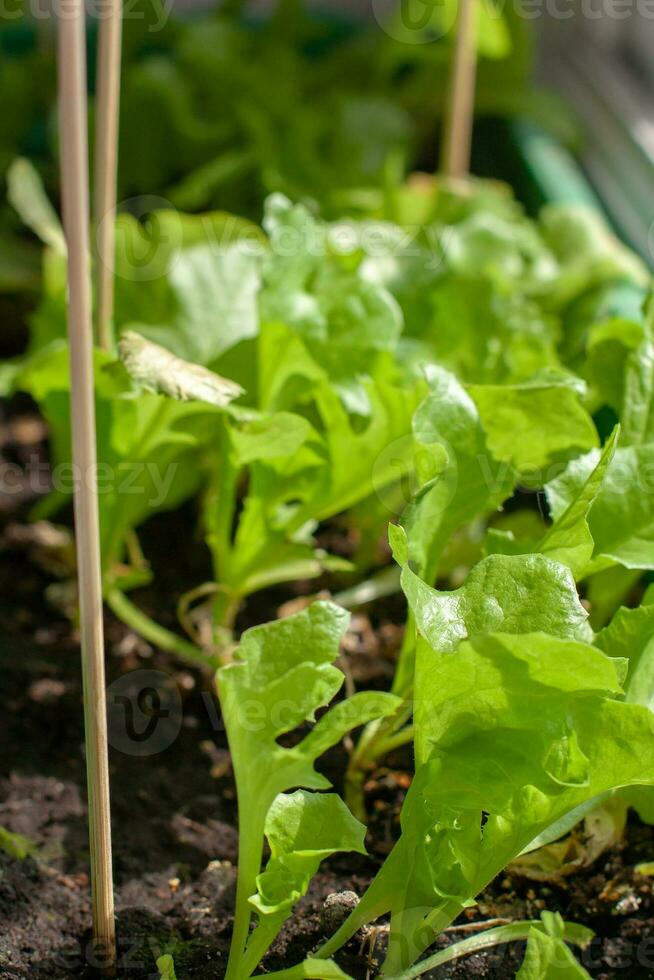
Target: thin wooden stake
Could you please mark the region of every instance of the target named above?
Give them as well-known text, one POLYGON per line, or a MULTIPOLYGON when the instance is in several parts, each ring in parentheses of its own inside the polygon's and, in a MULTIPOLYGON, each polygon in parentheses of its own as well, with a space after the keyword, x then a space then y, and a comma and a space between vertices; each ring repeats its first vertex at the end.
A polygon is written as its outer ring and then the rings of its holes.
POLYGON ((89 188, 88 165, 85 30, 84 0, 68 0, 59 21, 59 102, 63 215, 68 251, 68 326, 70 350, 72 444, 76 474, 74 499, 80 605, 80 620, 85 723, 94 940, 96 953, 106 972, 111 972, 116 960, 112 865, 102 597, 97 489, 96 448, 89 251, 89 188))
POLYGON ((467 176, 470 170, 470 162, 477 64, 475 0, 459 0, 459 8, 457 21, 455 49, 448 104, 445 112, 443 147, 441 166, 442 173, 447 177, 460 178, 467 176))
POLYGON ((108 351, 112 343, 112 326, 114 302, 114 273, 116 186, 117 175, 122 27, 122 0, 109 0, 105 14, 99 23, 99 33, 96 87, 97 92, 96 107, 94 207, 96 271, 96 335, 99 345, 108 351))

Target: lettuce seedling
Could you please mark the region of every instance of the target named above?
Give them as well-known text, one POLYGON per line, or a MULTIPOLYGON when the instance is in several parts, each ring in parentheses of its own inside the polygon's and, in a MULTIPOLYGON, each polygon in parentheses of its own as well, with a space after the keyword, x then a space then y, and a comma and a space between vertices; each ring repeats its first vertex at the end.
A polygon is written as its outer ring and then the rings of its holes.
MULTIPOLYGON (((175 398, 156 393, 157 359, 173 356, 151 345, 148 350, 149 376, 132 381, 119 362, 99 351, 95 351, 96 409, 98 424, 98 486, 104 595, 116 614, 159 645, 182 656, 205 664, 203 653, 192 644, 157 626, 130 604, 123 592, 148 581, 151 574, 138 554, 129 568, 124 564, 129 540, 142 522, 154 514, 174 508, 199 491, 204 476, 198 462, 203 452, 212 442, 220 414, 241 389, 206 370, 177 361, 174 370, 175 398)), ((32 393, 49 424, 51 461, 55 490, 36 505, 35 517, 56 513, 70 498, 75 480, 85 476, 76 474, 70 463, 70 436, 68 350, 65 342, 56 341, 26 361, 13 380, 14 388, 32 393)))
POLYGON ((566 980, 589 980, 589 975, 574 957, 566 943, 586 947, 594 937, 592 931, 576 924, 564 922, 559 914, 544 911, 540 921, 518 921, 484 931, 479 934, 452 944, 418 962, 392 980, 413 980, 454 960, 486 950, 495 946, 527 939, 526 955, 517 976, 517 980, 551 980, 555 977, 562 977, 566 980), (556 972, 551 974, 551 968, 556 968, 556 972))
MULTIPOLYGON (((435 476, 426 482, 407 506, 401 518, 406 538, 399 563, 407 567, 402 577, 405 583, 415 568, 419 581, 435 582, 446 545, 460 528, 475 520, 486 520, 520 485, 543 486, 552 466, 560 467, 571 457, 598 443, 597 431, 581 402, 579 390, 566 378, 557 375, 542 381, 516 385, 463 385, 450 373, 439 367, 429 371, 430 392, 414 414, 412 425, 415 442, 435 459, 438 449, 443 455, 435 476)), ((410 600, 409 622, 393 683, 393 691, 406 700, 406 712, 396 715, 391 726, 381 723, 370 727, 364 734, 351 759, 348 774, 348 803, 360 817, 363 812, 361 788, 366 768, 387 751, 410 740, 412 734, 400 730, 411 713, 415 653, 414 608, 410 600)), ((545 542, 544 549, 562 547, 560 535, 545 542)), ((570 575, 568 585, 577 605, 574 583, 570 575)), ((612 443, 605 453, 612 454, 612 443)), ((398 538, 391 524, 391 535, 398 538)))
POLYGON ((567 568, 541 556, 499 557, 501 566, 488 559, 469 584, 470 596, 437 594, 405 569, 408 596, 417 609, 416 699, 414 708, 416 775, 401 812, 402 836, 355 911, 320 953, 331 956, 359 927, 391 912, 389 949, 383 976, 401 975, 489 882, 547 829, 602 795, 623 786, 650 787, 654 786, 654 715, 646 708, 621 700, 626 664, 584 641, 586 615, 574 596, 574 584, 567 568), (532 579, 525 592, 516 573, 520 567, 532 579), (530 593, 532 602, 521 611, 515 600, 530 593), (510 601, 506 606, 498 594, 499 584, 510 601))
POLYGON ((169 955, 165 955, 158 958, 156 962, 156 965, 159 972, 160 980, 177 980, 173 956, 169 955))
MULTIPOLYGON (((213 464, 210 491, 205 500, 204 514, 208 542, 214 558, 215 577, 224 595, 217 621, 228 626, 241 600, 261 588, 281 582, 314 577, 324 569, 349 568, 346 564, 320 552, 312 537, 318 523, 346 511, 376 493, 385 493, 413 469, 416 445, 411 435, 411 417, 425 390, 420 380, 407 387, 381 377, 359 382, 369 417, 359 420, 348 412, 326 372, 311 358, 305 346, 285 328, 278 327, 273 330, 286 355, 279 369, 289 376, 286 386, 278 376, 271 384, 277 393, 268 400, 275 407, 262 411, 226 412, 213 464), (293 412, 283 409, 290 396, 289 390, 309 381, 310 396, 292 402, 293 412), (240 499, 239 490, 246 478, 247 493, 240 499)), ((261 362, 265 364, 269 331, 265 329, 260 342, 261 362)), ((385 516, 379 517, 379 532, 383 530, 385 516)))
MULTIPOLYGON (((400 839, 355 911, 315 957, 274 977, 345 977, 333 963, 320 964, 358 929, 391 911, 390 944, 383 975, 396 980, 411 980, 443 962, 496 943, 528 938, 523 974, 527 978, 558 955, 573 977, 585 976, 562 942, 587 943, 593 934, 552 917, 539 923, 519 923, 474 938, 411 966, 439 934, 498 872, 553 826, 619 785, 654 786, 653 716, 649 710, 620 701, 625 664, 585 642, 592 638, 568 568, 539 554, 523 556, 488 556, 458 593, 438 594, 404 564, 403 583, 418 625, 415 725, 416 775, 403 807, 400 839)), ((344 678, 333 664, 348 615, 331 603, 318 602, 290 618, 247 631, 233 663, 218 672, 218 687, 234 765, 240 812, 239 873, 232 949, 227 975, 230 980, 248 980, 326 856, 340 849, 363 852, 364 829, 336 795, 319 792, 329 785, 314 769, 315 759, 354 726, 393 714, 401 704, 398 698, 366 692, 334 705, 299 742, 288 735, 334 697, 344 678), (271 847, 265 870, 260 870, 264 837, 271 847), (254 931, 248 930, 253 910, 258 920, 254 931)), ((396 556, 402 561, 407 540, 396 534, 396 556)))
POLYGON ((3 852, 18 860, 23 860, 36 853, 37 849, 36 845, 27 838, 19 834, 11 833, 0 825, 0 852, 3 852))
POLYGON ((314 769, 314 762, 350 730, 373 719, 392 715, 400 701, 390 693, 362 692, 334 705, 299 742, 288 744, 287 735, 314 718, 317 710, 328 705, 341 688, 345 676, 334 664, 349 618, 345 611, 330 603, 318 602, 294 616, 245 632, 233 663, 218 671, 217 685, 232 757, 239 804, 239 857, 235 920, 227 980, 247 980, 293 907, 304 892, 322 857, 338 849, 362 850, 364 830, 336 797, 301 792, 285 797, 289 789, 322 790, 329 787, 329 781, 314 769), (271 858, 265 872, 259 874, 265 835, 271 845, 271 858), (253 908, 260 922, 248 939, 253 908))
MULTIPOLYGON (((562 980, 590 980, 590 975, 574 956, 565 941, 570 936, 566 936, 566 925, 558 914, 542 913, 543 926, 530 928, 527 938, 527 946, 524 960, 516 976, 516 980, 546 980, 551 977, 558 977, 562 980)), ((585 943, 583 937, 580 945, 586 945, 592 937, 586 937, 585 943)))
MULTIPOLYGON (((417 572, 434 583, 453 535, 474 521, 486 521, 520 485, 539 490, 547 481, 552 510, 557 518, 555 471, 580 454, 593 453, 600 440, 587 408, 588 390, 562 367, 557 344, 563 308, 579 293, 619 274, 640 285, 643 271, 604 235, 591 236, 588 219, 574 211, 548 211, 540 228, 525 218, 511 196, 479 183, 467 196, 443 188, 415 242, 396 224, 372 221, 325 223, 277 193, 267 201, 263 230, 223 214, 187 217, 161 211, 146 226, 122 215, 117 227, 116 326, 122 354, 133 380, 123 387, 112 370, 97 384, 112 419, 107 461, 119 464, 126 452, 139 464, 172 473, 179 461, 178 476, 159 496, 149 493, 105 501, 106 566, 115 567, 129 535, 154 510, 167 508, 201 491, 204 530, 213 559, 213 581, 191 590, 184 604, 211 593, 217 645, 222 646, 243 600, 259 589, 353 567, 319 548, 314 534, 320 523, 342 515, 364 539, 359 566, 369 568, 390 513, 398 516, 411 495, 406 486, 414 480, 421 489, 402 514, 417 572), (200 406, 216 391, 216 369, 234 379, 232 393, 210 413, 200 406), (173 407, 157 409, 161 392, 173 397, 173 407), (459 378, 433 363, 434 357, 456 369, 459 378), (146 434, 147 455, 142 460, 138 443, 146 434)), ((47 244, 45 300, 36 317, 31 357, 17 379, 34 393, 57 429, 57 412, 47 403, 63 396, 61 381, 41 377, 43 344, 63 330, 63 244, 57 219, 23 163, 12 172, 12 197, 24 216, 47 244)), ((646 332, 626 362, 634 379, 623 386, 644 402, 627 423, 631 439, 647 414, 646 377, 646 332)), ((409 628, 393 691, 410 697, 413 668, 412 632, 409 628)), ((123 589, 111 589, 113 609, 159 643, 157 631, 127 605, 123 589)), ((586 549, 603 496, 599 493, 587 514, 586 549)), ((589 570, 606 568, 616 551, 609 543, 589 570)), ((619 450, 646 462, 647 443, 619 450)), ((54 448, 68 436, 54 431, 54 448)))
MULTIPOLYGON (((121 560, 125 539, 145 518, 198 492, 209 472, 209 490, 204 496, 204 523, 216 576, 215 622, 229 629, 241 600, 263 587, 349 566, 321 552, 312 537, 317 525, 398 481, 412 468, 411 417, 425 390, 423 380, 407 376, 393 356, 402 326, 399 308, 388 291, 364 278, 360 255, 341 255, 329 240, 330 228, 278 195, 267 206, 265 225, 270 241, 244 222, 217 215, 189 218, 164 212, 153 215, 148 228, 123 215, 117 226, 116 319, 120 354, 132 381, 109 367, 109 356, 98 354, 99 410, 107 415, 107 446, 102 445, 101 464, 120 468, 126 457, 142 475, 128 493, 103 495, 103 555, 108 570, 121 560), (247 384, 248 392, 208 371, 225 357, 230 370, 247 384), (151 476, 173 476, 158 495, 142 484, 151 476), (287 231, 300 236, 296 247, 285 253, 283 246, 287 231), (133 263, 145 255, 146 267, 133 263), (242 395, 240 406, 228 404, 242 395)), ((59 403, 66 400, 65 358, 51 338, 63 330, 65 253, 56 216, 43 195, 30 198, 24 185, 34 180, 22 162, 12 172, 13 200, 46 244, 46 264, 51 269, 32 341, 32 355, 16 371, 13 385, 31 391, 53 426, 54 465, 65 461, 69 434, 59 403)), ((109 589, 113 610, 158 643, 155 632, 126 602, 122 589, 109 589)))
POLYGON ((280 794, 273 803, 266 818, 265 835, 271 850, 271 856, 265 869, 257 878, 257 893, 249 900, 258 917, 257 927, 248 939, 246 950, 237 975, 245 979, 252 973, 275 938, 297 902, 305 893, 322 860, 339 850, 366 854, 364 846, 365 826, 355 819, 340 798, 336 794, 313 793, 300 790, 292 794, 280 794))
POLYGON ((591 509, 601 489, 608 468, 615 454, 620 429, 616 427, 600 454, 596 464, 585 480, 581 481, 575 494, 571 494, 566 508, 559 508, 559 513, 551 525, 538 540, 525 541, 516 539, 512 531, 489 529, 486 540, 486 548, 489 553, 515 554, 540 553, 561 562, 569 568, 577 581, 582 580, 589 572, 595 545, 588 520, 591 509))

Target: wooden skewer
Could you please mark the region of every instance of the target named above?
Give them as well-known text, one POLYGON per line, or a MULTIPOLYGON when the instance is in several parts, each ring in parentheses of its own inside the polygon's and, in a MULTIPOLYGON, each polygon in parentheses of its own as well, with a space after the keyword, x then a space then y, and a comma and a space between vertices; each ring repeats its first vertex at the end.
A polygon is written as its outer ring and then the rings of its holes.
POLYGON ((449 96, 444 122, 444 134, 441 167, 442 172, 446 177, 461 178, 467 176, 470 170, 470 162, 477 64, 475 0, 459 0, 455 49, 449 96))
POLYGON ((74 499, 80 607, 80 621, 85 721, 94 940, 96 955, 107 973, 113 970, 116 958, 112 865, 102 597, 99 523, 96 482, 96 446, 89 250, 89 178, 88 173, 85 20, 84 0, 70 0, 59 22, 59 103, 63 215, 68 251, 68 327, 70 350, 72 443, 76 475, 74 499))
POLYGON ((96 109, 94 211, 96 272, 96 335, 99 346, 106 350, 111 348, 114 299, 114 273, 116 186, 118 155, 118 141, 122 28, 122 0, 109 0, 107 15, 100 19, 96 87, 97 92, 96 109))

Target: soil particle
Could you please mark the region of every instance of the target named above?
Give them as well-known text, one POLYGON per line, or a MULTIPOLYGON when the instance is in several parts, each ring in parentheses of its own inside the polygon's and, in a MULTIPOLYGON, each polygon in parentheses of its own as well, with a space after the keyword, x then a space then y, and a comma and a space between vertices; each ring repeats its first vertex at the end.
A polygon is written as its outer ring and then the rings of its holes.
POLYGON ((326 935, 330 935, 337 930, 357 906, 359 902, 359 896, 353 891, 342 891, 329 894, 323 903, 320 915, 320 925, 322 930, 326 935))
POLYGON ((65 977, 64 966, 58 958, 62 950, 75 946, 87 927, 90 913, 89 881, 86 875, 72 877, 63 875, 28 858, 20 862, 0 853, 0 976, 33 977, 65 977))
POLYGON ((237 861, 238 845, 238 834, 235 827, 222 821, 217 821, 208 817, 204 823, 192 820, 178 812, 171 821, 171 830, 174 838, 179 844, 192 847, 210 857, 220 852, 233 861, 237 861))

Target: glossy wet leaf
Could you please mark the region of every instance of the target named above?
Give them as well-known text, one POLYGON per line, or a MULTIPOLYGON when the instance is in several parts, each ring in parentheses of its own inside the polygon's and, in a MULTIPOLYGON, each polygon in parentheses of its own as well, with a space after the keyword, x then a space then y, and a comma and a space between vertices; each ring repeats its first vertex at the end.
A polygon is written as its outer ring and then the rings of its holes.
POLYGON ((157 959, 156 964, 161 980, 177 980, 175 969, 174 960, 171 955, 164 955, 157 959))
MULTIPOLYGON (((654 534, 654 495, 649 484, 654 467, 654 444, 640 446, 631 446, 617 449, 604 475, 601 488, 589 511, 588 526, 594 542, 594 567, 597 571, 615 562, 629 569, 647 569, 652 567, 654 534)), ((600 456, 598 449, 571 462, 563 473, 546 486, 547 499, 553 518, 557 520, 579 495, 599 462, 600 456)))
POLYGON ((364 840, 366 829, 350 812, 340 798, 334 794, 311 793, 299 790, 292 794, 278 796, 270 808, 266 819, 265 832, 271 851, 271 856, 264 870, 257 878, 257 894, 250 900, 260 916, 287 915, 295 904, 305 893, 322 860, 339 851, 353 851, 365 854, 364 840))
POLYGON ((564 940, 564 925, 559 915, 543 914, 544 927, 535 926, 530 930, 524 960, 516 976, 516 980, 570 980, 590 980, 590 975, 576 958, 564 940))
POLYGON ((313 767, 316 759, 354 727, 393 714, 400 700, 382 692, 364 692, 329 710, 315 724, 316 712, 330 704, 346 678, 334 664, 350 615, 330 602, 317 602, 296 615, 244 632, 233 663, 218 671, 217 684, 232 757, 240 806, 239 891, 237 898, 238 934, 246 944, 249 902, 256 891, 265 833, 269 831, 273 862, 260 878, 260 898, 253 901, 264 917, 250 941, 257 948, 260 941, 265 949, 271 943, 289 908, 302 893, 322 857, 317 830, 329 823, 329 834, 323 834, 326 850, 362 848, 363 830, 335 796, 315 798, 305 793, 279 797, 295 787, 320 790, 329 787, 329 781, 313 767), (315 727, 299 741, 289 745, 279 738, 308 722, 315 727))
POLYGON ((391 910, 397 942, 391 944, 386 967, 388 974, 407 966, 480 890, 539 833, 587 801, 619 786, 651 786, 654 782, 654 716, 646 709, 619 701, 624 664, 585 644, 544 634, 527 633, 520 635, 479 635, 459 644, 452 656, 441 656, 424 640, 419 644, 416 719, 418 754, 416 775, 402 810, 402 837, 350 920, 324 951, 328 954, 359 925, 391 910))
POLYGON ((598 444, 597 432, 590 416, 583 406, 577 388, 567 382, 554 383, 535 380, 518 385, 488 386, 470 385, 470 393, 478 409, 481 422, 487 434, 488 447, 496 459, 509 461, 518 473, 529 480, 554 463, 584 453, 598 444))
POLYGON ((517 539, 512 532, 490 530, 487 539, 487 550, 492 553, 519 554, 534 552, 540 553, 566 565, 577 580, 583 578, 589 568, 593 554, 594 543, 588 520, 589 513, 599 493, 608 467, 615 453, 619 433, 617 429, 606 444, 595 466, 570 500, 566 509, 561 511, 553 523, 540 538, 523 540, 517 539))
POLYGON ((509 556, 493 555, 482 560, 471 570, 464 585, 453 591, 439 591, 430 587, 405 565, 402 572, 402 584, 415 617, 418 631, 439 653, 453 653, 460 641, 480 634, 542 632, 561 638, 588 638, 587 614, 578 597, 573 577, 566 567, 542 555, 509 556))

